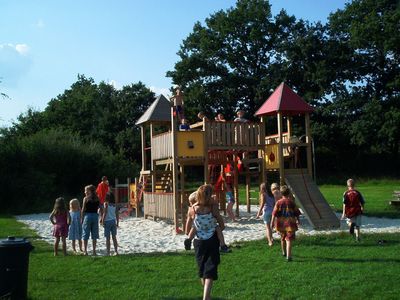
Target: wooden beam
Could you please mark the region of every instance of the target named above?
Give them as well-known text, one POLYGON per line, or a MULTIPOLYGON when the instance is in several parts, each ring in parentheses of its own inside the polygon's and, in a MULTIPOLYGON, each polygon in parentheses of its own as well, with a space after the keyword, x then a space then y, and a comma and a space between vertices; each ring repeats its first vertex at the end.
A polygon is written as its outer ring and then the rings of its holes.
POLYGON ((309 175, 312 177, 312 158, 311 139, 311 134, 310 121, 310 117, 309 113, 306 113, 305 116, 306 137, 307 149, 307 167, 309 175))
POLYGON ((280 112, 279 111, 277 115, 278 127, 278 132, 279 140, 278 149, 279 165, 280 181, 280 185, 283 185, 285 181, 284 178, 284 165, 283 146, 283 136, 282 117, 282 113, 280 112))

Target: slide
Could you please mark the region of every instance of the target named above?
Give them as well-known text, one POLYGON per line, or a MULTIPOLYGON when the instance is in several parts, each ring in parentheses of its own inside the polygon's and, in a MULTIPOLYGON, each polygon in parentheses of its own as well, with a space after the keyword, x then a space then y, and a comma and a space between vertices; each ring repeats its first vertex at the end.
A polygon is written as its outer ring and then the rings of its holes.
POLYGON ((286 183, 291 189, 295 197, 297 203, 299 203, 311 225, 316 229, 332 229, 340 227, 340 222, 339 220, 330 206, 327 202, 317 186, 308 173, 300 173, 296 174, 285 174, 285 179, 286 183))

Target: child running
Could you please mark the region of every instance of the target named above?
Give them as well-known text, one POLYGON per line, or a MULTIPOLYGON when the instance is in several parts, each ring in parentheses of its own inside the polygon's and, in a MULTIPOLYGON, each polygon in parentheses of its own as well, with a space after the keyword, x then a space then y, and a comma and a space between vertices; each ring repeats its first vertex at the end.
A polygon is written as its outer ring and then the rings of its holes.
POLYGON ((82 245, 82 233, 81 214, 81 210, 80 206, 79 201, 78 199, 72 199, 70 202, 70 209, 69 213, 70 217, 70 225, 69 230, 68 237, 72 242, 72 247, 73 251, 75 254, 77 253, 76 248, 76 240, 78 240, 79 249, 82 253, 83 252, 82 245))
MULTIPOLYGON (((220 251, 226 253, 232 252, 230 248, 226 245, 223 233, 222 232, 221 225, 217 225, 215 229, 218 239, 220 243, 220 251)), ((190 250, 192 241, 195 237, 196 235, 196 231, 195 227, 192 227, 188 235, 188 238, 184 240, 184 241, 185 250, 190 250)), ((197 191, 194 192, 189 195, 189 206, 192 207, 197 204, 197 191)), ((217 214, 219 215, 213 217, 217 220, 218 224, 224 224, 222 218, 220 214, 217 214)), ((218 204, 216 204, 214 200, 213 206, 214 205, 218 210, 218 204)), ((189 210, 188 212, 188 219, 189 217, 189 210)))
POLYGON ((295 233, 298 229, 299 220, 300 212, 295 203, 290 197, 291 193, 290 189, 284 184, 280 189, 281 195, 282 193, 282 198, 276 202, 274 209, 272 213, 271 225, 272 229, 275 225, 276 230, 280 233, 281 237, 281 245, 282 255, 286 257, 288 262, 292 261, 292 243, 295 239, 295 233))
POLYGON ((355 184, 353 179, 347 179, 347 190, 343 196, 343 208, 342 219, 347 218, 347 222, 350 228, 349 230, 350 234, 354 236, 355 232, 355 239, 358 243, 360 240, 360 236, 361 218, 364 208, 365 201, 363 197, 360 192, 355 189, 355 184))
POLYGON ((101 221, 104 227, 104 235, 106 239, 106 251, 107 251, 106 255, 109 256, 110 254, 110 234, 112 237, 114 249, 114 255, 118 255, 118 244, 116 236, 117 234, 117 228, 119 225, 119 212, 117 207, 115 203, 115 198, 113 193, 109 191, 106 195, 105 200, 104 206, 104 210, 101 221))
POLYGON ((55 237, 54 250, 54 256, 58 256, 58 247, 61 237, 62 243, 62 248, 64 256, 68 255, 67 254, 66 249, 66 238, 68 235, 68 225, 70 221, 69 215, 65 205, 64 198, 60 197, 55 200, 54 208, 51 213, 49 218, 53 226, 53 236, 55 237))
MULTIPOLYGON (((259 199, 260 203, 260 207, 256 216, 256 218, 259 218, 262 213, 263 217, 263 220, 266 227, 266 236, 268 243, 270 247, 273 245, 273 241, 272 232, 270 224, 271 222, 272 212, 274 208, 275 203, 275 199, 272 193, 272 191, 270 193, 268 189, 267 188, 267 184, 263 182, 260 186, 259 199)), ((271 184, 271 188, 272 190, 272 185, 271 184)))
POLYGON ((232 221, 233 222, 237 221, 233 212, 233 207, 235 203, 235 201, 232 184, 229 182, 223 181, 226 183, 224 184, 225 190, 225 194, 227 206, 226 210, 229 217, 232 221))

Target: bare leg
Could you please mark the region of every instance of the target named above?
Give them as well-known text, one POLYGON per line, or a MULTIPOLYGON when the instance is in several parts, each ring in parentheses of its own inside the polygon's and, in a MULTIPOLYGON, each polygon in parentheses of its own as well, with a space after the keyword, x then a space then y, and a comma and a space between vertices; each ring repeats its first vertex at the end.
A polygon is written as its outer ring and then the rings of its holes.
POLYGON ((72 246, 73 252, 76 252, 76 240, 72 240, 72 246))
POLYGON ((114 235, 112 236, 114 248, 115 254, 116 255, 118 255, 118 244, 117 240, 116 235, 114 235))
POLYGON ((291 259, 292 253, 291 254, 292 241, 288 240, 287 242, 286 240, 286 247, 287 259, 291 259))
POLYGON ((356 241, 359 241, 360 239, 360 228, 361 227, 357 226, 356 225, 355 230, 356 241))
POLYGON ((96 255, 96 250, 97 240, 96 239, 92 239, 93 249, 93 255, 96 256, 97 254, 96 255))
POLYGON ((211 296, 211 291, 213 283, 213 279, 207 278, 205 278, 204 281, 203 299, 203 300, 207 300, 211 299, 210 294, 211 296))
POLYGON ((109 256, 110 254, 110 237, 107 237, 106 240, 106 255, 109 256))
POLYGON ((62 247, 64 256, 68 255, 67 254, 66 247, 66 237, 62 237, 62 247))
POLYGON ((271 246, 273 245, 272 231, 270 227, 270 225, 268 222, 266 225, 266 236, 268 241, 268 245, 271 246))
POLYGON ((234 203, 230 202, 229 202, 227 206, 227 211, 229 218, 233 221, 235 221, 235 216, 233 212, 233 207, 234 203))
POLYGON ((57 256, 58 254, 58 249, 60 238, 61 237, 57 237, 55 238, 54 251, 54 256, 57 256))
POLYGON ((281 239, 281 245, 282 255, 285 256, 286 256, 286 244, 284 239, 281 239))
POLYGON ((82 244, 82 240, 78 240, 78 243, 80 251, 83 252, 82 244))
POLYGON ((85 256, 86 254, 87 256, 87 252, 88 240, 83 240, 84 248, 84 252, 83 250, 85 256))

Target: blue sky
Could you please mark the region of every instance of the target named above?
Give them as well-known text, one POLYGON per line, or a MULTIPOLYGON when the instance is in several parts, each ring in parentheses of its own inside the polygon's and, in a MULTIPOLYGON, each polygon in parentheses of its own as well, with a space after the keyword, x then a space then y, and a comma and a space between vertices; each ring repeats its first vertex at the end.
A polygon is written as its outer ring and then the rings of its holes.
MULTIPOLYGON (((78 73, 91 77, 97 82, 104 81, 112 83, 117 87, 140 81, 157 93, 166 92, 171 85, 170 79, 165 77, 165 73, 173 68, 178 59, 177 53, 182 41, 191 32, 195 21, 202 21, 214 12, 234 6, 237 1, 231 0, 118 0, 114 1, 92 0, 79 1, 75 0, 0 0, 0 91, 11 97, 7 100, 1 99, 0 126, 9 126, 16 117, 31 107, 37 110, 43 110, 51 99, 62 93, 76 81, 78 73)), ((272 11, 274 15, 284 8, 289 14, 312 22, 319 21, 325 22, 330 13, 343 8, 348 0, 271 0, 272 11)))

